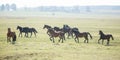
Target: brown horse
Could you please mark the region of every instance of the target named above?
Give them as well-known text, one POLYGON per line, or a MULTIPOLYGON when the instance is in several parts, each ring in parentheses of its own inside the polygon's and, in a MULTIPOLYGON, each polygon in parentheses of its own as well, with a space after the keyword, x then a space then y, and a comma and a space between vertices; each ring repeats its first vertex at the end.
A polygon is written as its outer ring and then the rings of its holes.
POLYGON ((13 43, 11 44, 15 44, 16 39, 16 35, 15 32, 12 32, 10 27, 9 29, 8 27, 7 38, 7 42, 11 42, 13 43), (11 40, 12 37, 12 41, 11 40))
POLYGON ((49 32, 50 40, 54 42, 52 43, 56 42, 54 41, 54 37, 59 37, 60 38, 59 41, 59 43, 62 38, 62 44, 63 42, 64 38, 65 40, 65 35, 64 37, 65 33, 61 31, 56 31, 58 32, 54 31, 54 29, 53 28, 49 28, 47 32, 49 32))
POLYGON ((84 43, 86 43, 87 42, 88 43, 89 38, 88 40, 88 34, 92 40, 92 37, 90 33, 89 32, 85 32, 81 33, 77 30, 73 30, 73 32, 75 35, 75 39, 74 39, 76 43, 79 43, 79 38, 85 37, 83 38, 85 38, 84 43), (77 38, 78 41, 76 41, 77 38))
POLYGON ((110 34, 104 34, 100 29, 99 33, 100 37, 98 41, 99 44, 101 43, 99 41, 102 40, 102 45, 105 39, 106 41, 107 39, 107 45, 109 45, 110 39, 111 37, 113 41, 114 40, 113 36, 110 34))

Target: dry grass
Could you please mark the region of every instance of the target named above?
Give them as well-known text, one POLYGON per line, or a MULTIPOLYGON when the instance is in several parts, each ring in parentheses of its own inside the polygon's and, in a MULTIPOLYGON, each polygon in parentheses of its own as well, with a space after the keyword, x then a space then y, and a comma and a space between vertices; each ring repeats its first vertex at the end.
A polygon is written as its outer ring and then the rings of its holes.
POLYGON ((55 18, 51 17, 33 17, 15 18, 6 18, 4 17, 0 19, 1 20, 0 25, 0 60, 120 60, 120 53, 119 55, 120 49, 120 26, 119 28, 120 24, 119 25, 120 20, 118 19, 107 19, 101 18, 103 19, 97 18, 65 18, 59 17, 55 18), (62 24, 67 24, 71 26, 72 27, 78 27, 81 32, 87 31, 91 33, 94 39, 90 40, 90 43, 83 43, 83 38, 80 39, 80 43, 75 43, 74 39, 68 39, 63 43, 58 43, 58 38, 55 38, 56 43, 52 43, 49 39, 49 37, 46 33, 46 30, 43 29, 43 25, 46 24, 50 25, 54 27, 55 26, 61 27, 64 25, 62 24), (7 28, 9 27, 18 34, 19 32, 16 28, 18 25, 23 26, 35 27, 38 31, 37 37, 35 39, 34 35, 32 38, 24 38, 18 37, 17 40, 16 44, 14 45, 11 44, 6 42, 6 38, 7 28), (114 42, 112 39, 110 42, 110 46, 106 46, 106 42, 105 40, 104 45, 98 44, 97 43, 98 38, 99 40, 98 30, 102 30, 106 33, 112 33, 115 39, 114 42))

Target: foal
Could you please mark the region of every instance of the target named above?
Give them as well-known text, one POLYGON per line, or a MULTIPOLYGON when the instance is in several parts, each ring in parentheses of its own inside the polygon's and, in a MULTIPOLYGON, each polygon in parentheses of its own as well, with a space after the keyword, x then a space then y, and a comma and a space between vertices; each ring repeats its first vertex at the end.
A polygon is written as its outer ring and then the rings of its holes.
POLYGON ((8 27, 7 38, 7 42, 11 42, 13 43, 11 44, 15 44, 16 39, 16 35, 15 32, 12 32, 10 27, 9 29, 8 27), (12 37, 12 41, 11 40, 12 37))

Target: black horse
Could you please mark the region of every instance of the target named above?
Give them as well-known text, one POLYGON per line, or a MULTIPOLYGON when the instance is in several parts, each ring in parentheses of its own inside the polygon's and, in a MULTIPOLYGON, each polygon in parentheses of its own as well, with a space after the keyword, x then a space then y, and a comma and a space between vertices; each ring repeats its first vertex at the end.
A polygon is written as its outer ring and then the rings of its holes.
POLYGON ((71 30, 70 32, 71 28, 67 25, 63 25, 63 28, 62 29, 64 33, 68 34, 67 38, 69 38, 69 36, 73 36, 71 34, 71 30))
POLYGON ((107 39, 107 45, 109 45, 110 39, 111 37, 113 41, 114 39, 112 35, 113 34, 104 34, 100 29, 99 33, 100 37, 98 41, 98 43, 101 43, 99 41, 102 40, 102 45, 105 39, 106 41, 107 39))
POLYGON ((88 43, 89 39, 88 38, 88 34, 92 40, 92 37, 90 33, 88 32, 83 32, 81 33, 77 30, 73 30, 73 32, 75 35, 75 39, 74 39, 76 43, 79 43, 79 38, 85 37, 83 38, 85 38, 84 43, 88 42, 86 43, 88 43), (76 41, 77 38, 78 41, 76 41))
POLYGON ((36 29, 34 28, 25 27, 17 26, 17 31, 19 29, 20 32, 19 35, 20 38, 20 34, 22 38, 22 33, 25 33, 25 37, 28 37, 28 33, 31 33, 31 34, 30 38, 32 36, 32 31, 34 34, 36 38, 36 33, 38 33, 36 29))

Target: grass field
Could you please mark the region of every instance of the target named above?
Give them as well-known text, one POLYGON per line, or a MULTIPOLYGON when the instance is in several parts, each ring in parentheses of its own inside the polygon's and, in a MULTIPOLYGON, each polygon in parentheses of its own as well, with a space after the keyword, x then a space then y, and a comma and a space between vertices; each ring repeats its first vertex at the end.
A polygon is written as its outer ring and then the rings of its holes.
POLYGON ((104 18, 73 18, 69 17, 65 18, 66 17, 55 17, 57 18, 51 17, 19 17, 0 17, 0 60, 120 60, 120 22, 120 18, 114 18, 112 19, 108 17, 104 18), (61 27, 64 25, 62 24, 67 24, 72 27, 78 27, 80 31, 81 32, 82 32, 86 31, 91 33, 93 37, 93 39, 88 42, 90 43, 83 43, 83 38, 80 39, 80 43, 75 43, 74 39, 73 38, 67 39, 66 40, 64 43, 58 43, 58 38, 55 38, 55 43, 53 43, 49 40, 49 36, 46 33, 46 29, 43 29, 44 24, 47 24, 52 26, 52 27, 56 26, 61 27), (17 37, 17 40, 15 45, 13 45, 9 43, 6 42, 6 38, 7 28, 9 27, 13 30, 11 31, 15 31, 17 35, 18 36, 19 32, 16 28, 18 25, 23 26, 35 27, 37 29, 38 33, 37 32, 37 37, 34 37, 34 35, 30 38, 20 37, 17 37), (109 33, 113 35, 115 39, 110 41, 110 46, 106 46, 106 41, 104 41, 104 45, 96 43, 98 42, 99 36, 98 32, 99 30, 103 30, 104 33, 109 33))

